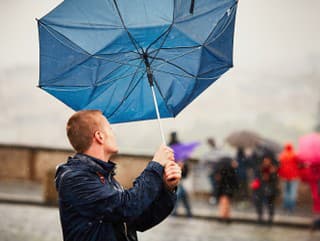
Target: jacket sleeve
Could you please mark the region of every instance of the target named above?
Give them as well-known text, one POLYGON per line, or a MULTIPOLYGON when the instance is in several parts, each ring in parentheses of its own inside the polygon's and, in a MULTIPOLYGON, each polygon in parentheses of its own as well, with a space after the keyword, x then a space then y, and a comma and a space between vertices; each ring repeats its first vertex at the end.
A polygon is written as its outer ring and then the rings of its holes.
POLYGON ((128 223, 128 227, 131 229, 142 232, 153 227, 158 224, 166 218, 172 211, 175 205, 177 197, 175 192, 171 192, 167 190, 163 187, 161 192, 157 198, 151 205, 148 209, 147 209, 137 218, 133 220, 132 220, 128 223))
POLYGON ((116 222, 120 221, 124 222, 140 216, 154 201, 161 191, 163 184, 162 177, 163 171, 163 167, 158 163, 151 161, 146 168, 135 181, 133 187, 127 190, 122 190, 115 185, 114 180, 107 179, 105 184, 101 183, 98 176, 86 172, 66 174, 63 183, 58 190, 60 202, 64 202, 75 208, 80 215, 92 218, 99 218, 111 222, 116 222))

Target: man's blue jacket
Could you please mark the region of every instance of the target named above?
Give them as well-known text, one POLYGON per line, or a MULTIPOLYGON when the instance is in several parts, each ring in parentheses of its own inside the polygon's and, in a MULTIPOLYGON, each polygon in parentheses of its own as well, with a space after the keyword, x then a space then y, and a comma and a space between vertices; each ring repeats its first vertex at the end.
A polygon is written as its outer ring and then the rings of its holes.
POLYGON ((130 241, 137 240, 136 231, 144 231, 154 226, 159 223, 169 215, 174 207, 177 195, 165 189, 163 181, 163 167, 157 162, 151 161, 142 173, 135 181, 132 188, 124 190, 114 178, 115 163, 107 162, 82 154, 77 154, 73 157, 70 157, 66 163, 59 166, 56 173, 56 185, 59 195, 59 207, 64 241, 130 241))

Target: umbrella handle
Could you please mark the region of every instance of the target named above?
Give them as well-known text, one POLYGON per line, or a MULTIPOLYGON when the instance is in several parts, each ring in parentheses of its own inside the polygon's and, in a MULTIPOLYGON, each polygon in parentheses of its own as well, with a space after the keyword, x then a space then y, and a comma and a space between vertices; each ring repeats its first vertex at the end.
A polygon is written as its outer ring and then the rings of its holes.
POLYGON ((156 97, 154 89, 154 86, 152 85, 150 85, 152 91, 154 104, 155 106, 156 113, 159 126, 161 134, 162 141, 166 146, 166 142, 163 129, 162 126, 160 115, 158 107, 158 103, 156 97))

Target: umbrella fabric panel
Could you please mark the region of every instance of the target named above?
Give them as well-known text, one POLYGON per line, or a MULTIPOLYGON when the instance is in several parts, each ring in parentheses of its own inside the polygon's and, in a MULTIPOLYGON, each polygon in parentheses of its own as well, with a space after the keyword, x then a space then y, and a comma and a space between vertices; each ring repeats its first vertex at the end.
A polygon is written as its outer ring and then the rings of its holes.
MULTIPOLYGON (((225 63, 230 67, 232 67, 233 47, 233 37, 229 38, 233 35, 235 27, 235 21, 234 21, 236 13, 237 8, 238 7, 234 6, 227 12, 219 22, 219 23, 209 36, 204 46, 206 50, 211 53, 211 55, 220 60, 220 62, 225 63)), ((204 73, 201 70, 200 73, 204 73)))
POLYGON ((104 50, 107 54, 118 52, 133 51, 137 51, 137 47, 146 48, 149 45, 165 31, 172 22, 173 14, 173 0, 151 1, 114 1, 96 0, 92 1, 82 0, 67 0, 62 3, 55 9, 40 20, 49 25, 75 43, 81 48, 86 50, 89 54, 95 54, 104 50), (127 29, 136 41, 137 46, 133 44, 124 27, 124 23, 127 29))
POLYGON ((204 44, 211 33, 225 14, 227 9, 234 7, 236 2, 235 0, 221 0, 217 1, 207 0, 195 0, 195 14, 190 14, 189 10, 191 1, 179 0, 181 1, 175 1, 174 26, 187 36, 194 41, 199 44, 204 44))
POLYGON ((115 7, 117 6, 122 19, 129 31, 132 29, 137 28, 143 29, 146 27, 148 28, 154 26, 158 27, 159 26, 169 25, 173 22, 173 17, 174 1, 170 0, 160 0, 162 1, 154 0, 147 0, 149 1, 141 0, 132 1, 124 0, 120 0, 112 1, 114 0, 109 0, 115 7))
MULTIPOLYGON (((38 27, 39 25, 40 45, 40 86, 48 84, 50 85, 55 84, 55 81, 59 81, 59 76, 60 76, 67 72, 75 66, 79 66, 82 62, 88 59, 88 55, 83 50, 60 34, 52 29, 50 29, 45 25, 39 22, 38 27), (61 56, 64 56, 64 61, 61 61, 61 56), (46 47, 50 44, 50 48, 46 47)), ((79 79, 71 80, 76 86, 87 85, 88 79, 84 78, 79 79)), ((64 86, 69 84, 67 82, 64 86)))
POLYGON ((71 88, 65 87, 58 87, 60 88, 54 87, 42 87, 43 90, 54 96, 59 100, 71 108, 77 111, 83 109, 87 104, 89 102, 92 91, 93 90, 89 87, 75 87, 71 88))
POLYGON ((116 77, 121 77, 121 73, 126 73, 128 76, 128 68, 133 68, 131 72, 135 72, 134 68, 139 68, 141 61, 139 57, 136 53, 116 53, 112 55, 90 55, 71 42, 63 36, 44 24, 39 23, 39 31, 41 36, 40 43, 40 59, 41 57, 40 66, 40 86, 52 85, 53 86, 91 86, 103 82, 104 79, 111 81, 116 77), (127 68, 122 71, 118 68, 127 68), (47 48, 48 44, 52 48, 47 48), (64 61, 60 61, 62 56, 64 61), (108 74, 112 72, 112 76, 108 74))
POLYGON ((88 53, 93 54, 104 48, 106 46, 114 41, 117 37, 121 35, 124 30, 120 19, 112 1, 96 0, 92 1, 82 0, 66 0, 44 17, 41 18, 41 22, 45 23, 62 34, 71 41, 78 45, 80 48, 85 49, 88 53))

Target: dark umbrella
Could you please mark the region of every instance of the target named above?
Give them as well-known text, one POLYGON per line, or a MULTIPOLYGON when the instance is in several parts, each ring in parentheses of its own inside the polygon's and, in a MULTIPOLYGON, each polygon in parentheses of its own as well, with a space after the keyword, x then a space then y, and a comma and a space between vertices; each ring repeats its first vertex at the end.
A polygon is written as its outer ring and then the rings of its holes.
POLYGON ((257 145, 260 147, 273 153, 276 154, 280 153, 282 150, 282 146, 277 142, 273 140, 265 138, 261 138, 258 142, 257 145))
POLYGON ((242 130, 233 132, 228 136, 227 135, 226 142, 228 143, 232 146, 242 148, 250 148, 254 147, 260 142, 261 138, 257 133, 247 130, 242 130))
MULTIPOLYGON (((56 8, 38 21, 40 45, 40 76, 39 87, 56 97, 74 110, 95 109, 101 110, 108 119, 110 123, 114 123, 170 117, 174 117, 232 66, 233 40, 237 0, 109 0, 65 0, 56 8)), ((159 121, 163 142, 164 137, 160 121, 159 121)))

